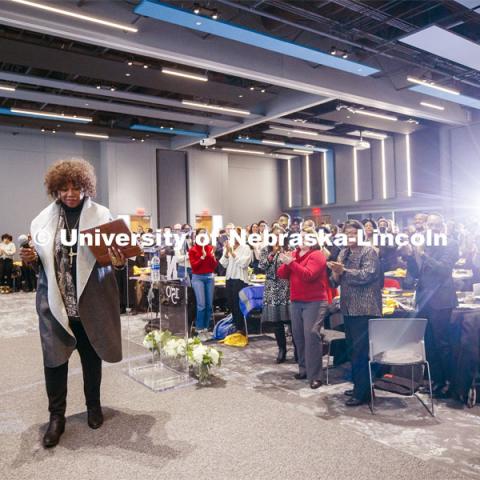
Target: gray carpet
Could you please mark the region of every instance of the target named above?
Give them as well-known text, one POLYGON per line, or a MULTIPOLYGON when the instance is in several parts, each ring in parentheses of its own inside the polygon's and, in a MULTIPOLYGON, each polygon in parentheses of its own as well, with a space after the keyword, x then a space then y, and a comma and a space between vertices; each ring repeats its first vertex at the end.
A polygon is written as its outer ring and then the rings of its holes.
POLYGON ((439 417, 431 420, 416 400, 379 400, 379 414, 373 418, 365 407, 347 411, 343 404, 343 370, 335 369, 333 384, 314 392, 291 377, 296 369, 292 362, 279 366, 273 364, 274 342, 267 338, 258 338, 246 349, 225 348, 225 366, 216 372, 214 386, 206 388, 191 387, 159 394, 152 392, 125 375, 125 364, 105 365, 102 391, 107 423, 96 432, 88 428, 84 411, 81 374, 77 355, 73 355, 70 369, 67 429, 57 449, 45 451, 40 442, 47 418, 40 349, 33 307, 33 295, 0 295, 0 479, 60 478, 79 479, 225 479, 408 479, 445 479, 480 478, 479 419, 477 410, 457 410, 446 404, 439 405, 439 417))

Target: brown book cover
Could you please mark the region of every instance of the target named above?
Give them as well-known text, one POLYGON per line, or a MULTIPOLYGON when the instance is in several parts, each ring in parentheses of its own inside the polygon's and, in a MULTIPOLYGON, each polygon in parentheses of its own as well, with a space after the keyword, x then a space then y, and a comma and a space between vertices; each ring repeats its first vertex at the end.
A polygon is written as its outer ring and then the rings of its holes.
POLYGON ((117 248, 127 258, 135 257, 141 253, 141 248, 137 245, 131 245, 130 243, 126 246, 120 246, 116 244, 116 236, 119 234, 127 234, 130 239, 132 234, 127 225, 123 219, 118 219, 111 222, 81 231, 82 234, 91 233, 93 236, 95 244, 96 233, 99 232, 100 242, 96 245, 89 245, 89 248, 101 266, 106 266, 111 264, 110 255, 109 257, 108 250, 109 246, 106 245, 105 240, 101 234, 105 234, 110 237, 113 233, 115 237, 111 245, 117 248))

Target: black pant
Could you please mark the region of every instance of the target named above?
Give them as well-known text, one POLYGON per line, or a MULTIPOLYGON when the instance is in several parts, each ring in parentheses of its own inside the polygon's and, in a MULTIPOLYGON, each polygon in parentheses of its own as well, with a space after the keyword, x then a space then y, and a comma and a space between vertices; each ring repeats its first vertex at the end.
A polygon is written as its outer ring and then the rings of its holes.
MULTIPOLYGON (((80 321, 70 319, 70 326, 74 334, 77 341, 77 349, 80 356, 82 366, 84 385, 84 391, 87 408, 100 406, 100 389, 102 373, 102 362, 93 348, 80 321)), ((66 410, 68 367, 68 360, 65 364, 52 368, 44 367, 47 394, 49 402, 49 411, 51 415, 64 416, 66 410)))
POLYGON ((365 400, 369 398, 370 393, 368 363, 369 346, 368 327, 368 320, 375 316, 350 316, 344 315, 344 321, 347 343, 351 349, 352 374, 354 386, 354 391, 353 396, 360 400, 365 400))
POLYGON ((451 380, 450 367, 452 359, 451 355, 450 332, 450 322, 452 309, 437 309, 429 307, 425 307, 418 313, 418 317, 428 319, 425 337, 425 343, 427 359, 430 365, 432 379, 433 383, 444 386, 446 382, 451 380))
POLYGON ((238 293, 244 288, 248 286, 246 283, 239 279, 227 279, 226 282, 226 292, 228 307, 232 315, 233 320, 236 326, 237 330, 242 331, 245 329, 243 316, 240 309, 239 302, 239 298, 238 293))
POLYGON ((23 263, 21 269, 22 273, 22 277, 24 282, 24 289, 27 291, 31 292, 31 291, 36 289, 36 276, 35 271, 31 267, 24 264, 23 263))
POLYGON ((12 282, 12 277, 13 261, 10 257, 5 259, 0 259, 0 286, 7 286, 12 287, 13 283, 12 282))
POLYGON ((286 350, 287 346, 287 342, 286 338, 285 329, 284 323, 279 321, 280 322, 275 322, 273 325, 273 330, 277 344, 279 350, 286 350))

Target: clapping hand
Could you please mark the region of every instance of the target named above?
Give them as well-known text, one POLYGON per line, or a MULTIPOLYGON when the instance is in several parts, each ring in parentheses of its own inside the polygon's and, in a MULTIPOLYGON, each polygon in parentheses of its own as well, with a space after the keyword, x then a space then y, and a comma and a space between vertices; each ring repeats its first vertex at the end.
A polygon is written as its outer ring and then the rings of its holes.
POLYGON ((281 263, 287 264, 287 265, 291 263, 294 259, 291 253, 281 253, 279 257, 281 263))
POLYGON ((338 275, 342 275, 344 273, 345 269, 344 265, 342 263, 334 261, 329 261, 331 262, 327 262, 327 266, 332 270, 334 274, 338 275))

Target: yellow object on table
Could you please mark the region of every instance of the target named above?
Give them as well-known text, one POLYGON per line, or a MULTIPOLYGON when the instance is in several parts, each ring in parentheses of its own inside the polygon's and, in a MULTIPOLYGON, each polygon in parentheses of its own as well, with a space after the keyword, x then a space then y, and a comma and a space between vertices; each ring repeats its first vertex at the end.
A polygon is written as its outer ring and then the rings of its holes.
POLYGON ((398 302, 392 298, 385 298, 383 302, 382 315, 392 315, 395 311, 398 306, 398 302))
POLYGON ((137 266, 133 266, 133 275, 136 276, 144 275, 148 275, 151 273, 150 268, 151 267, 146 267, 142 268, 137 266))

